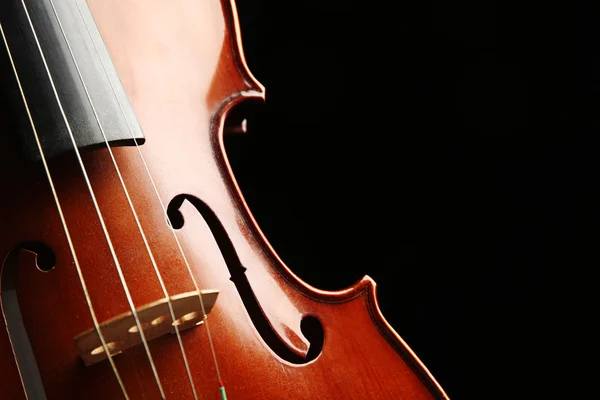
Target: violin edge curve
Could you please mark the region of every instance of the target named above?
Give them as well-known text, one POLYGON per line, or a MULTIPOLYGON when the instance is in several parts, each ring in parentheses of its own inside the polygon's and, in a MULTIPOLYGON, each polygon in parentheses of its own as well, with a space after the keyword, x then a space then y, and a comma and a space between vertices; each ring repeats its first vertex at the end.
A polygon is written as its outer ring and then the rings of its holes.
POLYGON ((264 86, 252 73, 247 63, 243 49, 241 29, 235 0, 222 0, 222 4, 226 23, 228 30, 231 34, 230 37, 231 53, 237 70, 244 80, 250 90, 240 93, 246 97, 257 97, 264 100, 266 90, 264 86))

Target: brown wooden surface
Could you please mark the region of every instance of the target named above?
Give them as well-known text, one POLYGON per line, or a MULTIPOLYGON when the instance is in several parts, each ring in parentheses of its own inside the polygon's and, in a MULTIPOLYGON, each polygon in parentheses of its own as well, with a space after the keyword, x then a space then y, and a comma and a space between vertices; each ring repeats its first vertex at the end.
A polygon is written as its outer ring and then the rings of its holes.
MULTIPOLYGON (((228 2, 180 0, 158 1, 89 0, 90 6, 148 140, 141 150, 165 206, 177 195, 186 194, 202 200, 218 218, 234 248, 258 302, 277 336, 295 355, 306 355, 309 344, 299 328, 303 315, 315 316, 322 324, 325 337, 322 353, 308 364, 296 364, 280 359, 265 343, 253 326, 209 225, 188 200, 180 208, 186 224, 177 233, 200 288, 221 290, 209 323, 228 399, 333 399, 421 399, 446 398, 442 390, 412 352, 385 321, 377 306, 374 282, 368 278, 341 292, 323 292, 301 282, 278 258, 255 223, 232 176, 223 147, 221 125, 229 109, 246 98, 264 98, 264 89, 248 72, 243 58, 234 5, 228 2)), ((3 141, 0 151, 0 183, 2 187, 0 254, 6 256, 21 242, 40 241, 51 247, 57 258, 56 267, 48 273, 37 270, 32 253, 20 253, 17 277, 19 304, 49 399, 122 398, 121 390, 108 362, 85 367, 80 359, 73 338, 93 325, 45 172, 22 164, 5 117, 0 119, 3 141)), ((79 165, 73 156, 51 162, 50 169, 98 320, 102 322, 130 309, 79 165)), ((84 164, 135 305, 139 307, 164 296, 107 148, 83 154, 84 164)), ((195 289, 136 147, 119 147, 112 150, 169 295, 195 289)), ((150 349, 168 399, 193 397, 177 340, 171 335, 150 341, 150 349)), ((181 334, 199 398, 217 398, 219 386, 204 325, 181 334)), ((113 358, 131 398, 159 398, 159 392, 143 346, 135 347, 113 358)), ((0 331, 0 398, 17 399, 25 397, 5 328, 0 331)))

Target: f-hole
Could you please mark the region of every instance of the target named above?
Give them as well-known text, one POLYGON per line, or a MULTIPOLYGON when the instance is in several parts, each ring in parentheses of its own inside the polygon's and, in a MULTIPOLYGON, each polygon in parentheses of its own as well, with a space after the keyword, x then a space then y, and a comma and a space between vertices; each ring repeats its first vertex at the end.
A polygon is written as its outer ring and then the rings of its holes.
POLYGON ((194 206, 204 219, 211 231, 219 248, 231 275, 230 279, 236 287, 247 311, 255 327, 263 339, 276 354, 287 361, 296 364, 303 364, 314 360, 321 353, 324 339, 324 333, 322 325, 316 317, 310 316, 303 317, 300 328, 303 334, 310 344, 306 357, 301 357, 288 348, 286 344, 281 341, 269 322, 262 309, 245 274, 246 269, 242 264, 230 239, 218 218, 206 203, 191 195, 182 194, 173 198, 169 204, 167 212, 171 226, 175 229, 181 229, 184 225, 184 219, 180 211, 181 206, 186 199, 194 206))
POLYGON ((26 251, 36 254, 36 267, 42 272, 48 272, 54 268, 56 260, 53 251, 43 243, 37 242, 22 243, 10 252, 0 267, 1 307, 4 314, 6 325, 27 398, 32 399, 47 399, 37 363, 34 354, 23 320, 19 305, 17 293, 17 270, 20 252, 26 251))

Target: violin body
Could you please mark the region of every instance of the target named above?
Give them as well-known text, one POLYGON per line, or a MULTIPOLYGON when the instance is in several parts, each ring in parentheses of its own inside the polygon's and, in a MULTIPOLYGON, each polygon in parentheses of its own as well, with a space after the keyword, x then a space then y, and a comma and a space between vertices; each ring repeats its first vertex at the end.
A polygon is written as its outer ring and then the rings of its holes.
MULTIPOLYGON (((174 0, 170 1, 88 0, 87 2, 144 133, 145 142, 138 146, 98 146, 47 160, 47 167, 26 160, 15 137, 10 107, 23 107, 23 98, 3 96, 0 112, 0 241, 3 326, 0 330, 0 398, 99 399, 218 398, 222 386, 230 399, 446 399, 446 394, 421 362, 386 321, 378 308, 374 283, 368 276, 346 290, 328 293, 309 286, 291 272, 273 250, 253 218, 234 179, 223 145, 224 124, 229 111, 243 100, 265 97, 264 89, 249 72, 244 59, 234 2, 229 0, 174 0), (167 334, 112 354, 111 358, 86 366, 74 339, 99 323, 113 319, 161 299, 195 291, 196 287, 219 290, 217 301, 204 322, 177 334, 167 334), (34 358, 24 357, 24 337, 34 358)), ((7 60, 2 73, 11 73, 7 60)))

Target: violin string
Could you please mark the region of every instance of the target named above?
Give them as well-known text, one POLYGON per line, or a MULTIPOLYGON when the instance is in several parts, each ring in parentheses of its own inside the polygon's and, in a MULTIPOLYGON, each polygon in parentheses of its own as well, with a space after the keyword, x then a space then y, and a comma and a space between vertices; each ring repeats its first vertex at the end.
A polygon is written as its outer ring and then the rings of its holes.
POLYGON ((158 267, 153 253, 151 249, 128 190, 109 143, 105 132, 96 109, 91 98, 89 91, 84 79, 61 21, 54 5, 53 0, 50 0, 50 3, 65 41, 79 78, 83 86, 88 101, 90 105, 114 166, 127 199, 127 200, 148 253, 155 272, 166 300, 176 334, 179 346, 183 359, 193 394, 194 399, 198 399, 192 376, 188 361, 184 348, 178 325, 175 323, 176 319, 172 301, 158 267))
POLYGON ((37 146, 40 152, 41 158, 57 208, 58 212, 73 259, 85 299, 88 306, 95 329, 101 342, 102 346, 108 357, 110 364, 125 398, 127 400, 129 399, 125 386, 117 369, 102 332, 94 309, 92 303, 82 271, 66 221, 62 208, 44 153, 30 109, 13 59, 12 54, 1 23, 0 21, 0 31, 9 56, 12 67, 26 111, 30 123, 32 128, 37 146))
MULTIPOLYGON (((224 396, 224 385, 221 376, 214 344, 210 330, 203 299, 199 287, 192 270, 191 266, 178 237, 168 217, 167 210, 156 185, 142 152, 129 121, 125 118, 130 133, 147 174, 157 198, 160 204, 180 253, 185 264, 195 289, 199 294, 202 315, 206 329, 210 348, 217 377, 218 382, 220 386, 222 396, 224 396)), ((113 82, 109 80, 111 87, 124 116, 125 112, 121 101, 117 95, 113 82)), ((96 52, 100 58, 104 71, 108 74, 105 66, 95 42, 92 40, 93 45, 96 52)), ((82 19, 83 15, 81 9, 77 1, 76 2, 77 7, 82 19)), ((92 37, 89 28, 85 23, 90 40, 92 37)))
POLYGON ((113 259, 130 308, 140 334, 153 373, 162 398, 166 398, 161 382, 144 333, 130 292, 124 277, 123 272, 116 254, 112 241, 110 237, 103 217, 88 175, 79 151, 67 117, 64 110, 57 90, 43 51, 25 3, 25 0, 21 0, 39 52, 41 57, 53 91, 56 98, 58 107, 65 123, 68 134, 74 147, 75 153, 79 163, 95 209, 111 254, 113 259))

